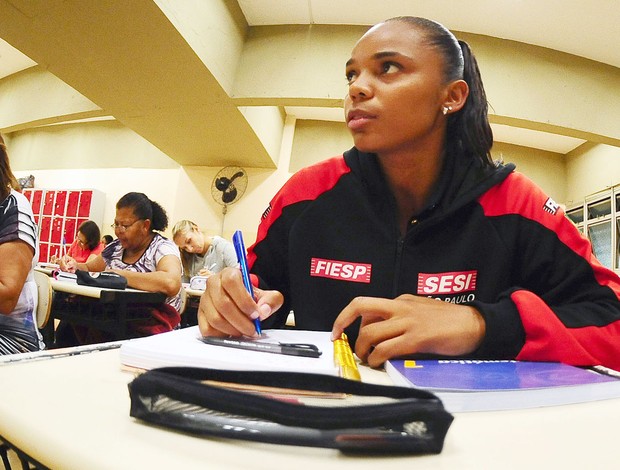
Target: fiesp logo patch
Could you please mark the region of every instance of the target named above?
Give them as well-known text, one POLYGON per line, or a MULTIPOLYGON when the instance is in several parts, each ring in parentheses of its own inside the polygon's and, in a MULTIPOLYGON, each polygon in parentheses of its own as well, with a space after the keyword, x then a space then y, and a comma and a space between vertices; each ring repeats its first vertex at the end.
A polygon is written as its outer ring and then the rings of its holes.
POLYGON ((366 283, 370 283, 372 264, 356 263, 352 262, 312 258, 311 261, 310 275, 314 277, 321 277, 352 282, 366 283))
POLYGON ((455 294, 476 290, 476 285, 477 271, 464 271, 460 272, 433 273, 431 274, 421 272, 418 276, 418 287, 417 291, 418 295, 446 295, 455 294))

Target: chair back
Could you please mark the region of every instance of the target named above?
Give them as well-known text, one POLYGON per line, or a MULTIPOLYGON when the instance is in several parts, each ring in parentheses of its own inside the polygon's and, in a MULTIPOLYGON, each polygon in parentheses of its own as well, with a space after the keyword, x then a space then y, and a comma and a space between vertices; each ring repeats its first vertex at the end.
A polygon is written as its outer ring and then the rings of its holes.
POLYGON ((48 322, 51 310, 52 298, 52 288, 49 276, 47 274, 34 270, 34 277, 38 292, 38 304, 36 313, 37 329, 43 329, 48 322))
POLYGON ((186 290, 184 286, 182 286, 180 292, 181 303, 179 309, 179 314, 182 315, 185 311, 187 307, 188 296, 186 290))

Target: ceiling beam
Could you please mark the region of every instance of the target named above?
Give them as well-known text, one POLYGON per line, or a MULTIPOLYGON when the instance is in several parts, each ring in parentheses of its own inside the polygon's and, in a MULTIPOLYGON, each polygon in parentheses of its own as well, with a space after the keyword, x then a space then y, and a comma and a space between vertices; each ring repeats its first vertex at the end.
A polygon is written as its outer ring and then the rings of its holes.
POLYGON ((92 2, 77 0, 47 0, 41 3, 22 0, 0 0, 0 28, 4 39, 111 115, 182 165, 219 166, 229 164, 240 164, 261 168, 275 168, 276 164, 248 122, 208 68, 153 0, 99 0, 92 2))

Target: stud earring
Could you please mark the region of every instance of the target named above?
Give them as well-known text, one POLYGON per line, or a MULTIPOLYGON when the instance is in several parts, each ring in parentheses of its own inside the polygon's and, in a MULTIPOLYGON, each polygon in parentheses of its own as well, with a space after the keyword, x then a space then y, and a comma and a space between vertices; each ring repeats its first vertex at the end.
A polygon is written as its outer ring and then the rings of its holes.
POLYGON ((442 108, 442 112, 444 116, 445 115, 450 111, 452 110, 452 107, 450 106, 445 106, 442 108))

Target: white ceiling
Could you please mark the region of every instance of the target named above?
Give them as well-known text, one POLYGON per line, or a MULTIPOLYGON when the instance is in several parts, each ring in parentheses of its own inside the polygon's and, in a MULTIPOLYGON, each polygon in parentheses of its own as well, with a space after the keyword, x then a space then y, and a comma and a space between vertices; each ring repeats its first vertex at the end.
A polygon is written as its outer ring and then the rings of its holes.
MULTIPOLYGON (((453 30, 498 37, 550 48, 620 67, 620 1, 612 0, 470 0, 463 2, 447 0, 237 0, 250 25, 295 24, 373 24, 389 17, 403 15, 425 16, 441 22, 453 30)), ((496 140, 565 154, 585 141, 569 137, 500 125, 492 125, 496 140)), ((36 64, 0 38, 0 79, 36 64)), ((341 111, 312 108, 287 108, 287 112, 303 119, 342 120, 341 111)))

